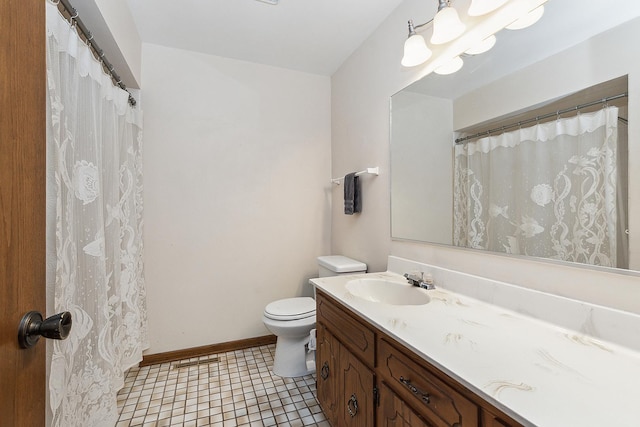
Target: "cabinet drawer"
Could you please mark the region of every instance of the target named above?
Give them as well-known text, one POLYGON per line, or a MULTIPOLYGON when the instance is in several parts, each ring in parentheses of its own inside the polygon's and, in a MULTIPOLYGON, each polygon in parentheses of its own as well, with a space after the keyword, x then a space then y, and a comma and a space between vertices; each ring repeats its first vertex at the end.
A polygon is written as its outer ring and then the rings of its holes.
POLYGON ((479 408, 472 402, 460 394, 437 377, 428 369, 407 356, 400 350, 385 340, 379 340, 378 351, 379 375, 396 390, 400 397, 435 426, 442 427, 477 427, 479 408))
POLYGON ((316 297, 317 305, 317 321, 322 324, 346 347, 355 355, 371 368, 373 368, 375 359, 375 333, 365 325, 346 313, 343 308, 338 307, 321 292, 318 292, 316 297))
POLYGON ((503 414, 501 415, 497 415, 485 409, 482 412, 482 427, 522 427, 522 425, 503 414))

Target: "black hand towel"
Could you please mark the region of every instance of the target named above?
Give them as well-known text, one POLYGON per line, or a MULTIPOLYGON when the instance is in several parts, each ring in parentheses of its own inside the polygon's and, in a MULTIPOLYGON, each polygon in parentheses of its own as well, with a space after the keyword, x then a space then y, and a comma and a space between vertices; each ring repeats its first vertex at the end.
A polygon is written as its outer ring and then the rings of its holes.
POLYGON ((361 190, 359 181, 359 177, 354 174, 356 173, 350 173, 344 176, 344 213, 348 215, 361 212, 362 208, 361 194, 361 190))

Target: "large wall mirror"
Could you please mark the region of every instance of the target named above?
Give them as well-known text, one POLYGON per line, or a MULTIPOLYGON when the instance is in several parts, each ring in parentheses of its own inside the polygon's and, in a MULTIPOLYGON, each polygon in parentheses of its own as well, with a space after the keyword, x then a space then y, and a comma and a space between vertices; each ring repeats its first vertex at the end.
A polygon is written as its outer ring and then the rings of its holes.
POLYGON ((492 52, 465 58, 465 66, 458 73, 447 76, 429 74, 391 97, 391 231, 393 239, 419 241, 526 256, 533 256, 600 266, 640 270, 640 51, 633 46, 640 37, 640 1, 624 0, 613 8, 601 3, 576 0, 549 0, 544 18, 534 26, 519 32, 502 31, 492 52), (456 144, 454 140, 479 135, 456 144), (514 193, 522 194, 521 199, 511 199, 514 193), (570 147, 570 152, 563 152, 560 147, 570 147))

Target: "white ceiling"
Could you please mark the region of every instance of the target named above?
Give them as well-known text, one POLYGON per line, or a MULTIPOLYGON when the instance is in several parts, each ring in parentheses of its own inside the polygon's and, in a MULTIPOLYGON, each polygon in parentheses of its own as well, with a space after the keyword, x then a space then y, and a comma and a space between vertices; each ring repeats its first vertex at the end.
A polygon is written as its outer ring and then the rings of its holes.
POLYGON ((277 6, 254 0, 127 0, 143 42, 151 43, 317 74, 330 76, 351 55, 403 0, 280 0, 277 6))
MULTIPOLYGON (((252 0, 126 0, 131 10, 142 41, 172 47, 317 74, 330 76, 369 36, 403 0, 280 0, 278 5, 252 0)), ((512 32, 505 30, 498 35, 498 44, 490 53, 467 59, 463 69, 452 76, 434 76, 426 81, 434 80, 431 90, 436 97, 445 93, 454 98, 478 85, 508 73, 585 40, 593 35, 640 15, 640 0, 619 0, 612 2, 597 0, 549 0, 545 6, 547 10, 541 21, 528 29, 512 32)), ((455 5, 465 10, 470 0, 456 0, 455 5)), ((415 18, 417 22, 431 17, 424 17, 424 10, 417 10, 415 18)), ((424 0, 434 13, 438 0, 424 0)), ((397 31, 406 32, 404 25, 397 31)))

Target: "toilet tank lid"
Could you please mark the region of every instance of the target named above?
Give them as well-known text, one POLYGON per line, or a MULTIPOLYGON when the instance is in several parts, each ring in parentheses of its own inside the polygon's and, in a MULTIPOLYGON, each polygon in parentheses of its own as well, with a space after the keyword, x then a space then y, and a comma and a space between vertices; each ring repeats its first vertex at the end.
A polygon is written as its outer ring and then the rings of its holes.
POLYGON ((352 259, 345 256, 337 255, 331 256, 321 256, 317 258, 318 263, 319 265, 337 273, 358 272, 363 272, 367 270, 367 266, 366 264, 352 259))

